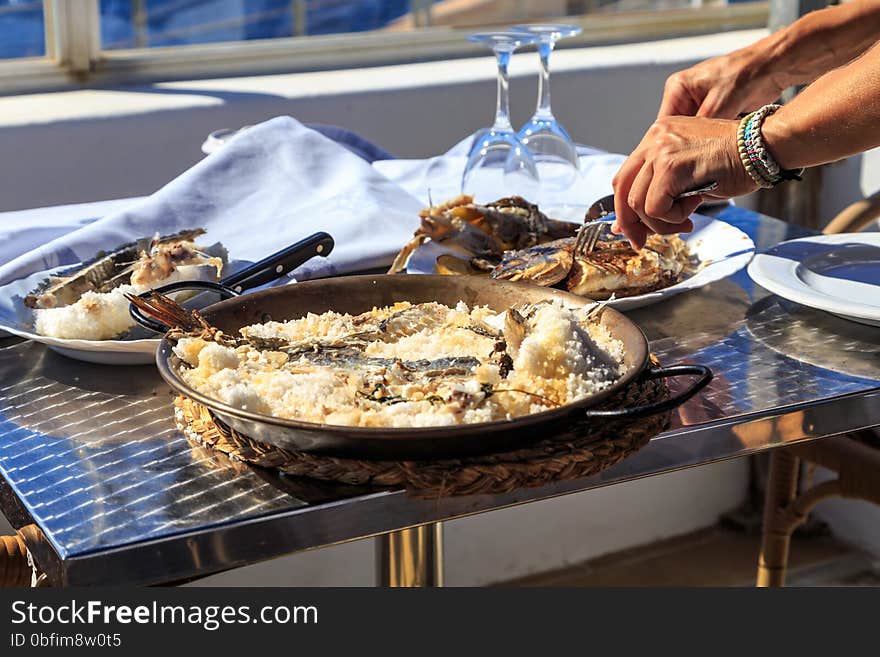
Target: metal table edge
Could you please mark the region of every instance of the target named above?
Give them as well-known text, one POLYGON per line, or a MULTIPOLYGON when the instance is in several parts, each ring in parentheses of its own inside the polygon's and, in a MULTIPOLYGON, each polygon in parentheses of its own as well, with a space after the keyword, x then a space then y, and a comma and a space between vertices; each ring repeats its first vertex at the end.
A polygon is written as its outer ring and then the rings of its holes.
MULTIPOLYGON (((391 527, 379 520, 366 522, 358 532, 328 531, 320 543, 302 539, 300 546, 278 550, 266 550, 259 560, 265 560, 299 552, 354 541, 435 521, 446 521, 659 475, 821 439, 833 435, 880 426, 880 385, 876 390, 851 394, 816 402, 792 405, 782 412, 764 416, 739 418, 665 432, 652 439, 651 443, 668 438, 703 439, 715 432, 731 433, 734 427, 774 425, 779 419, 808 411, 817 416, 807 415, 809 431, 818 431, 730 453, 724 456, 698 459, 675 468, 644 472, 635 471, 604 482, 602 477, 617 469, 632 469, 632 460, 651 450, 651 444, 629 459, 600 475, 505 495, 508 499, 500 504, 462 508, 450 513, 435 513, 440 507, 437 500, 425 500, 417 507, 422 511, 391 527), (821 413, 839 404, 860 406, 869 413, 859 416, 850 409, 851 423, 830 433, 822 433, 821 413)), ((146 541, 125 544, 106 550, 96 550, 60 560, 61 582, 68 585, 100 584, 99 574, 111 581, 115 572, 126 573, 128 584, 147 585, 193 576, 192 564, 183 565, 178 571, 166 571, 163 579, 132 577, 131 565, 169 548, 174 552, 182 544, 188 553, 199 547, 202 570, 194 569, 198 575, 205 575, 256 562, 251 557, 209 565, 205 559, 221 533, 246 543, 253 540, 253 530, 277 531, 281 523, 289 523, 289 530, 295 530, 296 518, 311 513, 329 514, 335 510, 354 518, 361 518, 375 505, 387 512, 389 503, 405 498, 410 507, 413 501, 403 489, 381 491, 313 506, 301 507, 226 524, 216 525, 146 541)), ((447 498, 462 507, 485 496, 447 498)))

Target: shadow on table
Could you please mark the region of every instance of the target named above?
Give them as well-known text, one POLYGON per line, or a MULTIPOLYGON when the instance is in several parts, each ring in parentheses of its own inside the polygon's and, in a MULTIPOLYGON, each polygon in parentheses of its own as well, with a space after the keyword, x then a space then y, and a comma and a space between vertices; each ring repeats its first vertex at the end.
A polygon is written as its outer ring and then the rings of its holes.
POLYGON ((627 316, 638 324, 652 343, 668 339, 685 343, 691 352, 715 343, 728 335, 741 325, 743 318, 751 303, 749 296, 743 288, 728 278, 706 285, 698 291, 684 292, 659 303, 626 312, 627 316))
POLYGON ((285 492, 297 501, 305 505, 312 505, 335 501, 387 490, 379 487, 359 486, 284 474, 279 471, 260 467, 231 459, 222 453, 191 442, 193 452, 197 458, 208 457, 215 466, 254 476, 278 490, 285 492))
POLYGON ((143 396, 163 394, 168 390, 153 364, 143 365, 104 365, 75 360, 45 348, 32 365, 44 378, 73 387, 91 391, 117 395, 143 396))
POLYGON ((831 314, 794 303, 774 295, 765 298, 752 305, 746 314, 745 329, 760 343, 773 351, 804 363, 849 376, 880 381, 880 329, 844 319, 831 314))

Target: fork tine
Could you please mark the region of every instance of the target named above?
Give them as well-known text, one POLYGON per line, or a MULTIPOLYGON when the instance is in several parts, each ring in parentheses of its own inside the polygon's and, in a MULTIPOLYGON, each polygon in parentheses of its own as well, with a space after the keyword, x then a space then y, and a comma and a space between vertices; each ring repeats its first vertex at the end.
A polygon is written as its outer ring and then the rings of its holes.
POLYGON ((595 224, 591 222, 591 224, 585 228, 583 241, 582 239, 579 250, 579 255, 584 255, 589 252, 589 246, 592 241, 595 230, 595 224))
POLYGON ((589 237, 591 223, 587 223, 582 225, 578 232, 574 248, 574 256, 579 257, 582 253, 583 249, 589 237))
POLYGON ((576 238, 573 251, 576 256, 580 254, 580 249, 581 249, 587 235, 588 228, 590 224, 586 223, 581 225, 576 234, 576 238))
POLYGON ((600 221, 593 221, 585 224, 579 229, 574 249, 575 256, 582 256, 588 254, 593 250, 604 227, 604 223, 600 221))
POLYGON ((591 232, 589 241, 585 247, 585 253, 590 253, 593 249, 597 240, 599 233, 601 227, 597 225, 591 232))
POLYGON ((592 252, 601 234, 604 227, 604 223, 598 221, 593 232, 592 231, 591 239, 586 249, 587 254, 588 253, 592 252))

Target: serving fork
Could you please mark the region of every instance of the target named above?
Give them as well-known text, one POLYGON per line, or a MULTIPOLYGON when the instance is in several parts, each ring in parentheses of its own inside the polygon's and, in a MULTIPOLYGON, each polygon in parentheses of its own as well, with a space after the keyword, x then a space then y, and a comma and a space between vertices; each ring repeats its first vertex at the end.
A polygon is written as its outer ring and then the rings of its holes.
MULTIPOLYGON (((579 229, 576 235, 574 250, 575 257, 582 257, 592 251, 604 229, 608 226, 606 218, 614 213, 614 195, 612 194, 601 198, 594 202, 588 209, 585 216, 585 222, 579 229)), ((707 193, 716 190, 719 184, 714 181, 700 187, 684 192, 677 196, 675 200, 680 200, 685 198, 707 193)))

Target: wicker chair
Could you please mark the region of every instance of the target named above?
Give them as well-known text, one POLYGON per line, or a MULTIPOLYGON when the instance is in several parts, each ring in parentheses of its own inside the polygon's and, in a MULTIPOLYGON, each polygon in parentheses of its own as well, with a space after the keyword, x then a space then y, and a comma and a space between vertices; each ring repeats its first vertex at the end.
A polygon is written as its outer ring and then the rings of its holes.
MULTIPOLYGON (((791 536, 795 529, 805 521, 810 511, 821 501, 833 497, 860 499, 880 504, 880 448, 874 430, 870 429, 848 435, 835 436, 809 443, 775 450, 771 457, 765 501, 762 539, 758 565, 757 587, 776 587, 784 585, 791 536), (821 483, 798 494, 798 478, 801 461, 823 466, 837 474, 837 478, 821 483)), ((866 227, 880 216, 880 191, 862 201, 850 205, 835 217, 824 230, 825 234, 856 232, 866 227)))
POLYGON ((32 583, 33 570, 28 559, 28 552, 23 536, 37 537, 38 533, 31 530, 36 528, 32 525, 24 528, 12 536, 0 536, 0 588, 15 588, 30 587, 32 583))

